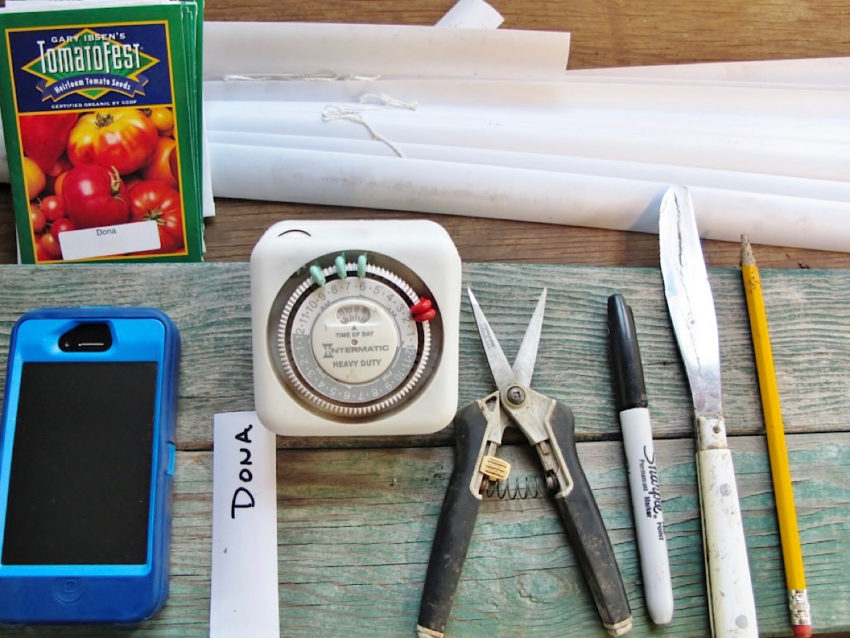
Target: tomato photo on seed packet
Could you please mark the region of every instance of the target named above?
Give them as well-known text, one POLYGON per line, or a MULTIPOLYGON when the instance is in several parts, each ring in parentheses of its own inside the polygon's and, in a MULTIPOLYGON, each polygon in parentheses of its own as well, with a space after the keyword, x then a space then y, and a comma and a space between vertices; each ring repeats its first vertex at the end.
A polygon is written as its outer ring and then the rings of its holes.
POLYGON ((67 217, 63 200, 57 195, 51 195, 29 203, 29 214, 36 256, 38 261, 50 261, 62 259, 60 233, 77 229, 76 223, 67 217))
POLYGON ((136 221, 156 221, 161 245, 159 252, 174 252, 184 247, 182 206, 179 192, 164 182, 157 180, 148 180, 136 183, 129 190, 129 198, 131 210, 131 220, 136 221))
POLYGON ((42 210, 40 206, 31 202, 29 206, 30 223, 34 234, 37 235, 42 232, 47 224, 47 219, 45 214, 42 210))
POLYGON ((147 109, 146 111, 151 121, 156 127, 161 135, 169 135, 173 134, 174 118, 173 112, 168 107, 154 107, 156 108, 147 109))
POLYGON ((178 186, 178 169, 177 164, 178 158, 177 153, 176 142, 173 138, 167 137, 160 137, 153 157, 150 163, 143 171, 143 176, 145 180, 158 180, 163 181, 174 187, 178 186))
POLYGON ((47 182, 45 174, 36 162, 32 159, 25 156, 23 159, 23 171, 25 187, 28 200, 33 200, 42 192, 47 182))
POLYGON ((129 201, 126 187, 115 167, 108 169, 102 166, 91 164, 84 164, 74 167, 61 176, 57 182, 58 194, 62 199, 67 216, 80 228, 89 228, 129 222, 129 201))
POLYGON ((87 111, 21 115, 19 121, 21 131, 24 184, 29 202, 29 224, 37 262, 62 260, 60 236, 63 232, 142 221, 155 221, 161 245, 157 250, 132 253, 141 255, 173 253, 185 250, 183 208, 179 185, 179 156, 177 142, 174 138, 174 114, 171 106, 157 106, 148 108, 105 108, 87 111))
POLYGON ((40 209, 45 216, 47 222, 51 222, 57 219, 65 217, 65 209, 63 200, 58 195, 50 195, 41 199, 40 205, 40 209))
POLYGON ((59 158, 64 154, 69 135, 71 130, 77 122, 78 117, 77 113, 48 113, 44 114, 27 114, 19 116, 19 124, 21 145, 24 155, 33 160, 45 174, 49 173, 59 158))
POLYGON ((159 136, 158 130, 154 124, 141 110, 129 108, 115 108, 113 109, 100 109, 82 115, 71 130, 68 141, 67 153, 72 165, 94 164, 109 168, 113 167, 122 175, 129 174, 147 165, 152 159, 159 136))

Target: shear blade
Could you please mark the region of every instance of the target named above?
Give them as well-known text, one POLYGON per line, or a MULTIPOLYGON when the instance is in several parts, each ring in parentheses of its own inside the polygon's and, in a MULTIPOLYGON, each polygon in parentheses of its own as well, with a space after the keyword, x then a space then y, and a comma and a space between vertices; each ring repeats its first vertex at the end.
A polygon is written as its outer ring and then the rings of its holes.
POLYGON ((489 323, 472 291, 468 288, 467 290, 476 323, 493 377, 499 390, 516 383, 526 386, 530 385, 537 354, 541 333, 547 290, 543 290, 527 327, 513 366, 511 367, 489 323))
POLYGON ((512 368, 520 384, 530 386, 535 364, 541 334, 547 294, 547 289, 544 287, 528 325, 512 368))

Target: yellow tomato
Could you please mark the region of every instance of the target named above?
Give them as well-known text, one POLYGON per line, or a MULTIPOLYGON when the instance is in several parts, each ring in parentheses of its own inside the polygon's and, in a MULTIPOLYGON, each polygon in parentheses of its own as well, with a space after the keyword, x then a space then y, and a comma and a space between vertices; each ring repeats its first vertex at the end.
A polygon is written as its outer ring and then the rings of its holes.
POLYGON ((155 107, 150 109, 150 113, 149 117, 151 121, 160 133, 166 133, 172 130, 174 123, 174 116, 172 110, 166 107, 155 107))
POLYGON ((44 173, 35 161, 28 157, 23 156, 23 171, 26 190, 28 199, 32 200, 37 197, 44 188, 46 184, 46 177, 44 173))
POLYGON ((139 110, 130 108, 119 109, 102 109, 83 115, 71 131, 68 142, 67 153, 72 165, 95 164, 109 169, 116 168, 121 175, 129 174, 147 165, 151 160, 155 151, 159 133, 151 120, 139 110))

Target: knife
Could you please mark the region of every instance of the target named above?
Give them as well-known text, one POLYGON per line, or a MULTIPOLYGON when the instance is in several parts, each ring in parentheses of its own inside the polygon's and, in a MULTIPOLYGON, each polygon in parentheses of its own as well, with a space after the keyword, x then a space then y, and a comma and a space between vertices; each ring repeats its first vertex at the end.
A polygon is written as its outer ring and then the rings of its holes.
POLYGON ((674 186, 666 191, 660 204, 659 227, 660 261, 669 313, 686 371, 693 399, 697 445, 696 464, 699 487, 710 621, 713 637, 758 637, 757 620, 745 539, 731 452, 727 444, 725 422, 722 412, 719 343, 714 304, 689 193, 684 187, 674 186))

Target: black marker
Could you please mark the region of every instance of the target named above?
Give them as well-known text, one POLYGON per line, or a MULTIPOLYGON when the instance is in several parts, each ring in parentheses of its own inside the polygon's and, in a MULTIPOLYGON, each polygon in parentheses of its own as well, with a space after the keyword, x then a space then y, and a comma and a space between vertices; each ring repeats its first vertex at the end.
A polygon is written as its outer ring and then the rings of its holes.
POLYGON ((647 607, 653 622, 658 625, 667 624, 672 620, 674 604, 658 477, 644 377, 632 311, 620 294, 608 297, 608 327, 610 338, 611 362, 624 445, 647 607))

